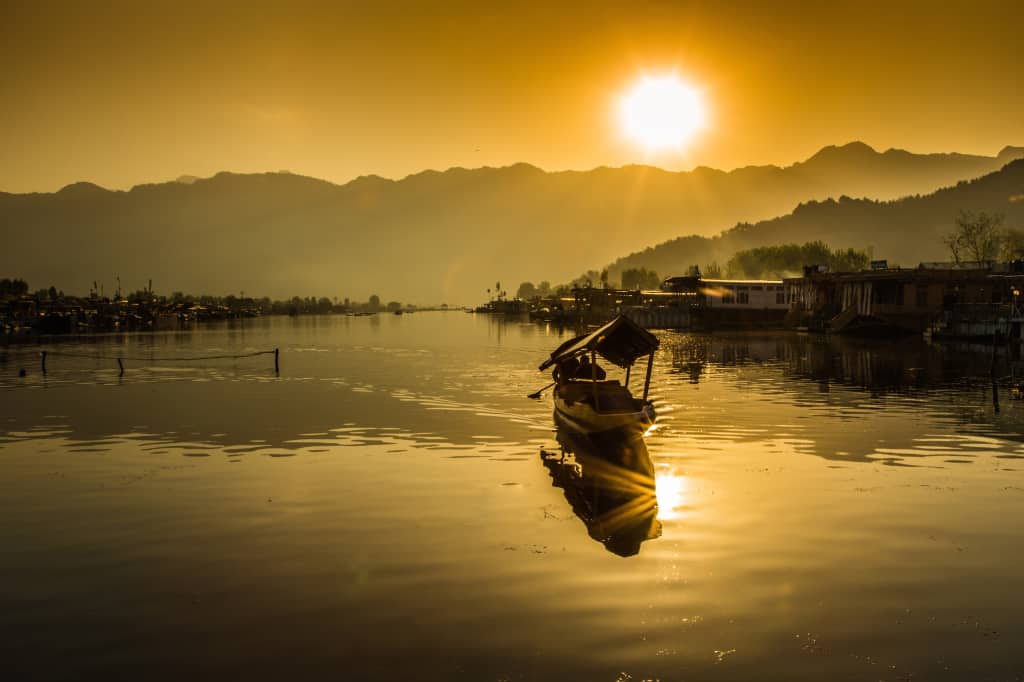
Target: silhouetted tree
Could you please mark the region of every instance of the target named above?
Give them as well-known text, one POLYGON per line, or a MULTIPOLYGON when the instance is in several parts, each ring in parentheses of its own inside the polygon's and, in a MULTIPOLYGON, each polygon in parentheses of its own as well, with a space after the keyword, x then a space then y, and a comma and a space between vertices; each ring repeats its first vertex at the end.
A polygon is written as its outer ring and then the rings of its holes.
POLYGON ((1009 229, 1004 232, 1002 257, 1007 261, 1024 260, 1024 230, 1014 229, 1009 229))
POLYGON ((0 297, 17 297, 26 294, 29 290, 28 283, 22 279, 9 279, 5 278, 0 280, 0 297))
POLYGON ((585 288, 589 288, 593 287, 593 282, 600 280, 600 273, 595 270, 588 270, 587 272, 572 281, 569 286, 572 287, 585 288))
POLYGON ((962 258, 979 263, 988 263, 994 261, 999 254, 1003 244, 1004 234, 1001 228, 1003 216, 999 214, 989 214, 983 211, 977 213, 961 210, 955 221, 956 228, 942 240, 949 249, 954 262, 960 263, 962 258))
POLYGON ((870 257, 866 252, 850 249, 833 251, 828 245, 821 241, 815 241, 802 244, 786 244, 753 248, 737 252, 729 261, 726 268, 729 277, 738 278, 767 278, 776 279, 799 273, 804 265, 820 264, 827 265, 834 271, 854 271, 866 268, 870 261, 870 257))
POLYGON ((630 290, 639 289, 657 289, 661 283, 657 273, 651 270, 644 268, 631 268, 622 271, 622 288, 630 290))
POLYGON ((523 300, 530 299, 538 295, 536 287, 534 286, 532 282, 527 281, 520 284, 516 294, 516 297, 523 300))
POLYGON ((716 261, 712 261, 711 263, 706 265, 704 271, 704 277, 708 279, 719 279, 723 278, 724 274, 722 266, 716 261))

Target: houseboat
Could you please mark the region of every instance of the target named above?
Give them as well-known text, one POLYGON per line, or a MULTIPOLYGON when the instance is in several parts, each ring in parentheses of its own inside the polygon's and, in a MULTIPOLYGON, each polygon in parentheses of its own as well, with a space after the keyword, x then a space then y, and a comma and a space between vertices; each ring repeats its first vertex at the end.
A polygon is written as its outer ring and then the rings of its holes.
POLYGON ((742 279, 706 279, 697 274, 670 278, 663 282, 661 290, 678 294, 690 294, 694 297, 691 309, 691 329, 723 329, 781 327, 789 307, 782 280, 742 279))
POLYGON ((1018 318, 1017 301, 1024 284, 1024 274, 1008 270, 1009 266, 968 264, 922 264, 915 268, 888 267, 881 261, 874 269, 857 272, 830 273, 809 265, 802 277, 785 280, 785 295, 791 306, 786 318, 789 326, 810 330, 854 335, 947 334, 951 336, 993 334, 1006 318, 1018 318))

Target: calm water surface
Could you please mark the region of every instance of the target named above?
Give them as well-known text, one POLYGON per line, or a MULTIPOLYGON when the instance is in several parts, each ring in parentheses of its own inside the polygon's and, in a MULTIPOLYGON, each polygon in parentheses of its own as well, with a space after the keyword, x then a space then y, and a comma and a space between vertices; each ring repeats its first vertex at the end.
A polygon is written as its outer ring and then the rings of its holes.
POLYGON ((524 398, 549 380, 535 366, 571 332, 453 312, 398 316, 266 319, 190 333, 97 337, 49 345, 50 350, 87 356, 51 355, 44 378, 30 347, 0 348, 0 658, 4 679, 311 678, 374 680, 1011 680, 1024 676, 1024 531, 1024 403, 1012 400, 1004 381, 993 402, 989 354, 917 342, 841 343, 794 335, 704 336, 661 332, 652 388, 660 418, 654 431, 629 451, 655 471, 657 505, 627 483, 610 493, 595 468, 558 454, 567 441, 553 426, 551 401, 524 398), (282 348, 279 378, 270 357, 182 362, 164 359, 282 348), (124 376, 106 356, 130 356, 124 376))

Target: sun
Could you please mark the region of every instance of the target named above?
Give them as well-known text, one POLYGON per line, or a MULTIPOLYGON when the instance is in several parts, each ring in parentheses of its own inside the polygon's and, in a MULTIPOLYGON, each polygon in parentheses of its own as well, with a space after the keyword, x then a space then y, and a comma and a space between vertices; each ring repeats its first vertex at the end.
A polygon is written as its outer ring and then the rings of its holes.
POLYGON ((620 113, 623 130, 629 138, 651 150, 677 149, 682 147, 706 126, 706 109, 702 92, 673 73, 659 76, 644 76, 620 99, 620 113))

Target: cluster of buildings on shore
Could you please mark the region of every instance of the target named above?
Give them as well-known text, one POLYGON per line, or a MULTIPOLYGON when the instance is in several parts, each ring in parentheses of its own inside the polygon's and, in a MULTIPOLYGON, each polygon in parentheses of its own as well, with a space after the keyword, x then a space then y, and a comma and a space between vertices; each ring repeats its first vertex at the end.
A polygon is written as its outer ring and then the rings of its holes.
POLYGON ((53 293, 43 296, 43 292, 0 295, 0 334, 60 334, 131 331, 173 331, 190 329, 196 324, 210 321, 260 317, 266 315, 307 315, 340 314, 354 316, 375 315, 379 313, 403 314, 429 310, 448 310, 447 303, 433 309, 391 302, 385 305, 370 303, 333 302, 325 297, 274 301, 268 298, 216 297, 209 296, 189 297, 176 294, 171 298, 154 295, 148 290, 126 297, 103 297, 93 294, 88 297, 76 297, 53 293))
POLYGON ((871 269, 857 272, 830 272, 823 266, 806 266, 801 276, 777 280, 704 279, 694 268, 689 275, 666 279, 659 290, 639 291, 589 288, 575 289, 568 296, 531 302, 530 316, 540 320, 596 322, 621 312, 647 327, 702 330, 783 328, 840 334, 890 336, 912 334, 953 338, 991 339, 1005 337, 1019 339, 1024 318, 1020 304, 1024 285, 1024 263, 923 263, 915 268, 888 267, 886 261, 874 261, 871 269))
POLYGON ((35 295, 25 294, 0 300, 0 332, 6 333, 31 332, 47 334, 59 334, 83 332, 170 330, 186 328, 195 323, 211 320, 259 316, 262 310, 256 305, 229 305, 208 301, 171 301, 154 298, 132 299, 123 298, 77 297, 41 298, 35 295))

